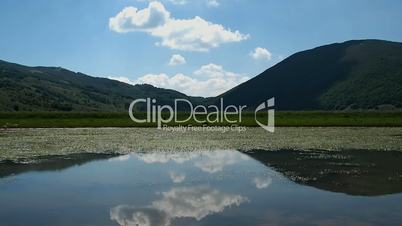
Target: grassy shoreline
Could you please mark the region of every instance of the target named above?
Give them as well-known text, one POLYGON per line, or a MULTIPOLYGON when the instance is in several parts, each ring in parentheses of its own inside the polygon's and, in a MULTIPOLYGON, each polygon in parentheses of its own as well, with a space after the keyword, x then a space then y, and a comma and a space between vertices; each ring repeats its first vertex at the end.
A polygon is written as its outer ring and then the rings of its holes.
MULTIPOLYGON (((10 113, 0 113, 0 128, 67 128, 104 127, 155 127, 157 123, 146 123, 140 124, 132 121, 126 112, 110 113, 103 112, 95 113, 73 112, 38 112, 10 113)), ((361 111, 345 112, 303 111, 305 112, 276 112, 275 125, 279 127, 380 127, 402 127, 402 111, 389 112, 369 111, 359 112, 361 111)), ((186 126, 190 125, 195 126, 228 126, 232 124, 224 120, 223 122, 210 124, 204 123, 198 123, 193 120, 183 123, 168 123, 169 126, 186 126)), ((254 112, 246 112, 242 114, 242 122, 237 125, 248 127, 257 127, 255 120, 254 112)), ((263 122, 267 120, 265 113, 257 114, 259 121, 263 122)), ((183 119, 187 117, 189 113, 179 113, 179 119, 183 119)), ((136 117, 141 118, 145 118, 145 113, 138 113, 136 117)), ((205 116, 200 116, 199 119, 205 119, 205 116)))

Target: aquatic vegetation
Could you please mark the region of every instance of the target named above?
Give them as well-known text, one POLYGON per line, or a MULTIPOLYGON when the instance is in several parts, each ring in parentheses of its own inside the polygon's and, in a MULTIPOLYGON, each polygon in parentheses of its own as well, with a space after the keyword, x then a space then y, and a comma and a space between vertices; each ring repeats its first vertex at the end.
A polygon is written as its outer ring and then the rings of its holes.
POLYGON ((228 131, 224 132, 220 131, 188 130, 186 132, 158 130, 154 128, 46 128, 24 129, 6 129, 0 130, 0 160, 27 160, 37 157, 51 155, 61 155, 79 153, 108 153, 125 154, 135 151, 163 150, 168 151, 179 150, 183 151, 204 150, 234 149, 239 150, 251 150, 255 149, 268 150, 293 149, 298 150, 312 150, 316 149, 327 150, 376 150, 385 151, 389 150, 402 151, 402 128, 386 128, 328 127, 285 127, 277 128, 276 133, 269 133, 260 128, 247 128, 244 132, 228 131))

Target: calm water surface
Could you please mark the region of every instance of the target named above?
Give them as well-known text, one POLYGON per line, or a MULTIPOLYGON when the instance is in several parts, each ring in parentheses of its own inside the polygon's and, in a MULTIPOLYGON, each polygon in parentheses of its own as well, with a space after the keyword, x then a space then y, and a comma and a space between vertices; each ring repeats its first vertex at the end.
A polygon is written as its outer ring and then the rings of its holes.
POLYGON ((354 151, 332 154, 319 151, 302 152, 290 151, 273 152, 257 151, 245 153, 233 150, 219 150, 215 151, 185 152, 154 152, 138 153, 122 156, 92 155, 76 155, 43 160, 35 164, 19 164, 4 162, 0 164, 0 226, 86 225, 120 225, 128 226, 141 225, 156 226, 179 225, 187 226, 196 225, 383 225, 402 225, 402 171, 401 166, 402 154, 394 152, 389 153, 354 151))

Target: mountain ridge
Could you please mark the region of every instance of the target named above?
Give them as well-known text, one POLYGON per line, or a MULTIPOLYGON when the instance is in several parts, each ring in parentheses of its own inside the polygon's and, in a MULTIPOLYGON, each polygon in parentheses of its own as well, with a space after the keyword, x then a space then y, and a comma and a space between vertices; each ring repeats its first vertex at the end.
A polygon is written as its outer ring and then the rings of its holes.
MULTIPOLYGON (((340 43, 334 43, 295 53, 251 79, 216 97, 208 98, 188 96, 175 90, 158 88, 146 84, 140 85, 132 85, 117 81, 99 77, 93 77, 79 72, 75 72, 59 67, 31 67, 0 60, 0 111, 103 111, 110 112, 127 110, 129 104, 133 99, 150 97, 158 100, 158 104, 173 104, 174 99, 181 98, 187 99, 196 104, 203 104, 218 103, 222 97, 226 105, 247 105, 251 110, 271 97, 276 97, 276 110, 334 110, 357 109, 376 109, 384 107, 395 108, 402 108, 402 43, 370 39, 366 40, 353 40, 340 43)), ((139 106, 137 110, 145 110, 145 106, 139 106)))
MULTIPOLYGON (((175 98, 185 98, 196 103, 203 102, 206 98, 198 97, 190 97, 177 91, 168 89, 158 88, 145 84, 132 85, 117 81, 104 78, 93 77, 79 72, 75 72, 59 67, 30 67, 0 60, 0 110, 3 111, 125 111, 133 99, 150 97, 157 99, 160 104, 172 104, 175 98)), ((145 107, 140 105, 140 110, 145 107)))
POLYGON ((276 97, 277 103, 276 108, 280 110, 330 110, 359 109, 372 109, 382 105, 391 105, 398 108, 402 107, 402 43, 370 39, 366 40, 354 40, 326 45, 296 53, 244 83, 218 96, 225 99, 226 104, 246 105, 254 107, 271 97, 276 97))

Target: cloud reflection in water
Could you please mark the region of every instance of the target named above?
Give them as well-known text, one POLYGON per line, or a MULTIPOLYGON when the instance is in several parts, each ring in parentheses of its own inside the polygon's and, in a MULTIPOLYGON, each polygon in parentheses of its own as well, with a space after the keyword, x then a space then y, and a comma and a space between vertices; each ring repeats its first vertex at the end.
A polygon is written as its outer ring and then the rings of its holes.
POLYGON ((247 156, 235 150, 214 150, 216 151, 194 152, 164 152, 160 151, 148 153, 141 153, 136 156, 144 162, 150 164, 155 164, 157 163, 162 164, 172 162, 180 164, 190 161, 194 161, 194 166, 195 166, 205 172, 210 173, 216 173, 222 171, 225 167, 251 159, 247 156))
POLYGON ((193 218, 198 221, 209 215, 222 212, 226 208, 232 206, 238 206, 247 201, 247 198, 239 195, 228 194, 206 186, 197 186, 195 187, 184 187, 174 188, 169 191, 162 193, 162 198, 153 202, 149 207, 141 208, 137 208, 125 205, 120 205, 115 207, 110 210, 110 218, 123 226, 132 226, 136 225, 141 226, 153 226, 170 225, 171 220, 178 218, 193 218))

